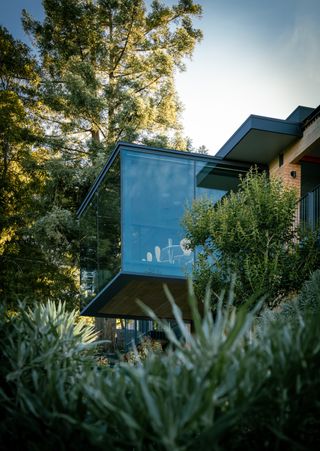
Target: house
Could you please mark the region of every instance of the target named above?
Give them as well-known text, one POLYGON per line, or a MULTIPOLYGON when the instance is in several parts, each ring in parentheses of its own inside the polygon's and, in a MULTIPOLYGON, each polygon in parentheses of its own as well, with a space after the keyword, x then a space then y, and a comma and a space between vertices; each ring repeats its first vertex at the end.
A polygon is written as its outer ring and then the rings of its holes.
POLYGON ((183 312, 185 319, 191 319, 186 300, 186 273, 191 271, 195 256, 187 247, 181 220, 186 206, 201 196, 206 196, 215 202, 232 189, 236 188, 239 181, 239 174, 245 173, 251 166, 247 163, 241 163, 205 155, 153 148, 127 143, 118 143, 108 162, 81 206, 78 213, 81 233, 81 289, 84 303, 82 314, 92 316, 123 318, 140 318, 145 316, 135 301, 137 297, 163 317, 171 317, 171 308, 163 290, 163 283, 167 284, 183 312))
POLYGON ((302 197, 301 206, 301 218, 313 225, 319 220, 320 178, 320 108, 314 109, 300 106, 284 120, 251 115, 240 127, 215 156, 161 149, 121 142, 117 146, 78 211, 81 234, 81 270, 82 314, 99 317, 140 319, 146 316, 135 300, 138 298, 155 311, 159 317, 171 318, 171 308, 163 290, 163 283, 167 284, 182 312, 185 320, 191 319, 187 301, 186 273, 190 273, 196 255, 188 249, 181 221, 185 209, 195 199, 205 196, 215 202, 232 190, 236 189, 240 174, 245 174, 254 163, 269 170, 270 174, 280 176, 286 184, 296 187, 302 197))
POLYGON ((251 115, 224 145, 216 155, 226 161, 233 159, 243 162, 262 164, 268 167, 270 175, 280 177, 286 185, 295 187, 300 198, 299 213, 299 218, 314 228, 320 220, 320 106, 315 109, 303 106, 299 106, 284 120, 251 115))

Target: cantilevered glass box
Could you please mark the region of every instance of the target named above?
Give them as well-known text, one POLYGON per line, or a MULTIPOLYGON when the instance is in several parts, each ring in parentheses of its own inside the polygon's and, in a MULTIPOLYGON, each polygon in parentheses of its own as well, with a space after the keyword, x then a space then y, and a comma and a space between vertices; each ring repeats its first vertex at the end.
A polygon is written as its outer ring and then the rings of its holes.
POLYGON ((141 318, 145 316, 136 302, 137 297, 149 306, 161 317, 171 318, 171 309, 163 290, 163 283, 167 284, 180 307, 186 320, 190 318, 187 300, 186 275, 191 273, 195 255, 188 249, 181 222, 186 207, 191 205, 194 199, 205 196, 215 202, 231 190, 236 190, 239 180, 239 174, 246 172, 248 168, 246 164, 228 161, 205 155, 159 149, 124 143, 119 143, 78 211, 81 234, 81 287, 83 315, 124 318, 141 318))

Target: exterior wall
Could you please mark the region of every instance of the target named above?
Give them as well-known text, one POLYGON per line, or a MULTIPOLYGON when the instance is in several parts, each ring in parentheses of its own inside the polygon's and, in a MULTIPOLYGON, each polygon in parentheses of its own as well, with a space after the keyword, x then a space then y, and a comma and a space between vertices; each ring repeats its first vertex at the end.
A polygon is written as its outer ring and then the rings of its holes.
POLYGON ((283 165, 279 168, 279 162, 278 158, 274 159, 269 166, 269 172, 271 177, 273 176, 281 178, 286 186, 293 187, 296 189, 299 196, 301 195, 301 168, 300 164, 295 164, 288 162, 290 161, 286 152, 284 154, 283 165), (293 170, 297 173, 295 178, 290 175, 293 170))
POLYGON ((303 156, 307 155, 309 151, 311 146, 315 144, 316 142, 320 143, 320 115, 312 122, 306 128, 303 133, 303 137, 292 146, 286 152, 288 162, 293 163, 297 163, 303 156))
POLYGON ((304 131, 301 139, 288 148, 283 153, 283 164, 279 168, 279 157, 277 156, 269 165, 270 175, 280 177, 283 181, 285 185, 296 188, 300 197, 301 193, 301 168, 299 161, 306 155, 317 142, 320 146, 320 117, 317 117, 314 121, 310 123, 304 131), (290 175, 293 170, 297 173, 295 178, 290 175))

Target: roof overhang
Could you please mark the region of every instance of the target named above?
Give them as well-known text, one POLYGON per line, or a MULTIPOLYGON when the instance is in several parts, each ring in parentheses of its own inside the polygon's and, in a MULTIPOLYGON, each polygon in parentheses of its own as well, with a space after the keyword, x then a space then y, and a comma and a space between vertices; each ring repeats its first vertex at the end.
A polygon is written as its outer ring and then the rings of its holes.
POLYGON ((283 152, 290 145, 302 136, 302 129, 300 123, 291 121, 271 118, 261 116, 251 115, 222 147, 215 156, 228 160, 234 160, 266 165, 270 163, 278 154, 283 152))
POLYGON ((173 318, 172 309, 164 290, 164 285, 167 285, 177 304, 180 307, 184 320, 191 320, 191 313, 187 299, 188 295, 187 280, 183 277, 175 277, 165 276, 161 277, 155 276, 121 272, 81 311, 81 315, 110 318, 150 319, 137 303, 137 298, 154 311, 159 317, 168 319, 173 318))

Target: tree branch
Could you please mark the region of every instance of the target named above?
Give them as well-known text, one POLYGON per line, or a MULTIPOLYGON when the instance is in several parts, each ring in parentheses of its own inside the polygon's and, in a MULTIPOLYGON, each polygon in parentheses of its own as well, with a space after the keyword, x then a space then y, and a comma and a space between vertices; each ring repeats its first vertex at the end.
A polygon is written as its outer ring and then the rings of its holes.
POLYGON ((135 8, 133 5, 131 20, 129 27, 129 28, 125 42, 121 52, 120 53, 120 54, 116 60, 115 64, 112 70, 113 73, 115 71, 125 52, 128 44, 130 35, 132 31, 133 24, 134 18, 134 14, 135 8))
POLYGON ((149 87, 153 84, 157 82, 162 76, 163 75, 160 75, 153 80, 151 82, 135 91, 135 93, 137 93, 141 92, 149 87))

